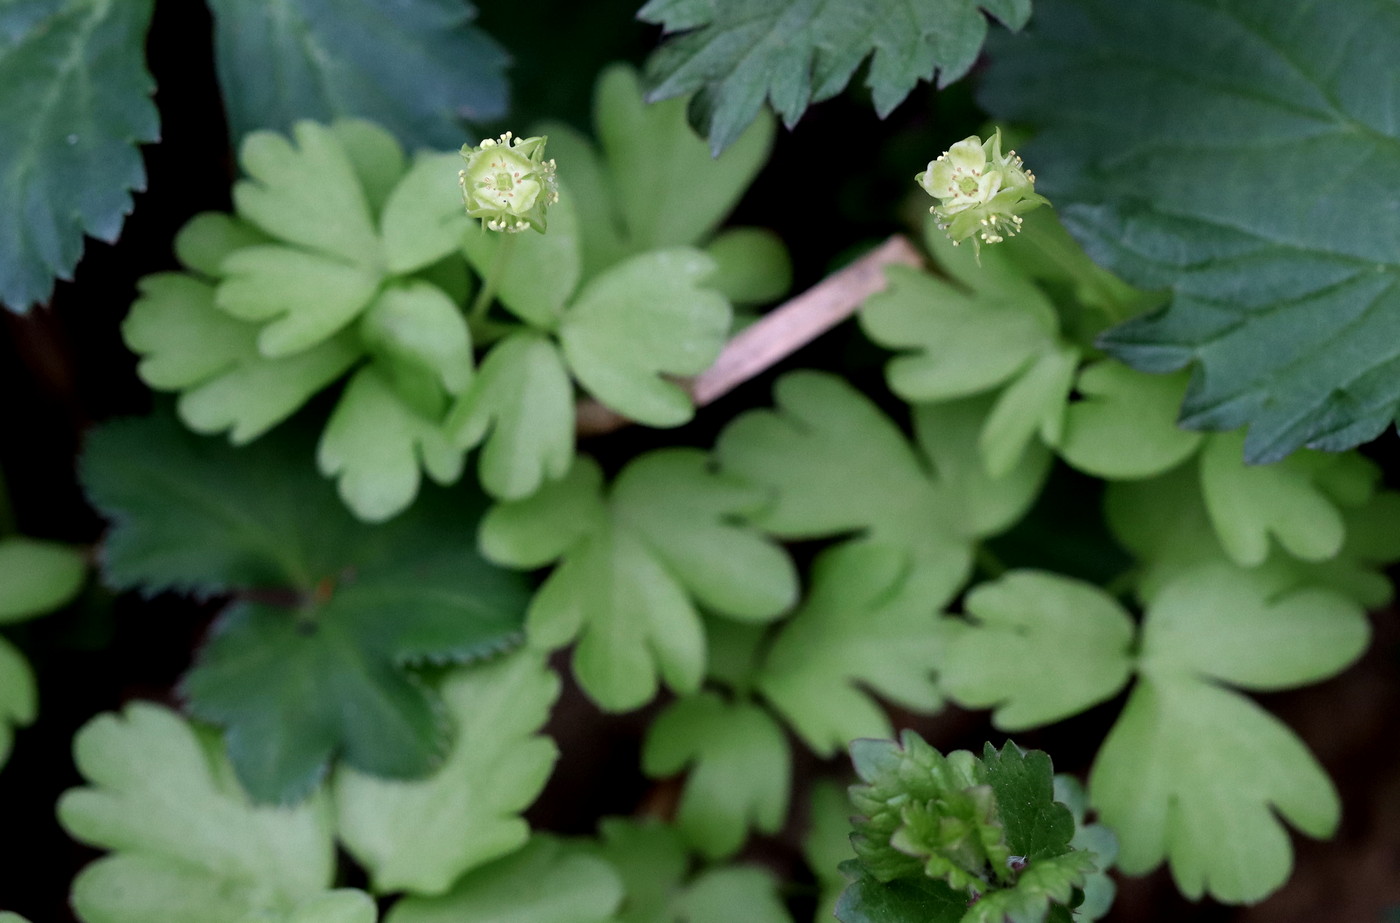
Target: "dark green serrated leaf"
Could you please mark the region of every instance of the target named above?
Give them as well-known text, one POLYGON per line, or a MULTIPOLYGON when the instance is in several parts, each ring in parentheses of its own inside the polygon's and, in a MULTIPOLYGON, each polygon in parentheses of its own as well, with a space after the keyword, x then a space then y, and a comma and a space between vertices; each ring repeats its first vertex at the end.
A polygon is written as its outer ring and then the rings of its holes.
POLYGON ((1009 740, 999 753, 989 742, 984 748, 983 758, 989 782, 996 797, 1000 818, 1013 854, 1023 856, 1030 865, 1041 859, 1057 856, 1067 852, 1075 829, 1073 817, 1068 808, 1054 800, 1053 783, 1054 774, 1049 755, 1039 750, 1023 751, 1009 740))
POLYGON ((1039 131, 1028 154, 1065 223, 1096 259, 1141 287, 1172 289, 1168 307, 1109 332, 1102 341, 1112 353, 1145 372, 1195 366, 1180 417, 1191 428, 1226 430, 1249 424, 1245 453, 1250 462, 1275 461, 1302 445, 1337 450, 1371 439, 1391 422, 1400 401, 1400 219, 1392 205, 1400 177, 1400 132, 1391 103, 1398 89, 1394 62, 1400 55, 1400 8, 1391 0, 1358 0, 1341 17, 1327 4, 1278 5, 1267 0, 1201 0, 1189 3, 1124 4, 1109 0, 1046 0, 1027 39, 1001 45, 986 84, 985 103, 998 117, 1028 122, 1039 131))
POLYGON ((473 24, 475 6, 458 0, 270 0, 256 4, 235 0, 213 0, 218 74, 234 138, 261 127, 286 131, 297 119, 310 118, 324 121, 347 116, 365 117, 384 125, 405 144, 455 148, 462 143, 462 121, 483 122, 500 116, 506 110, 505 51, 473 24))
POLYGON ((422 776, 444 757, 448 735, 438 701, 405 666, 422 663, 463 662, 496 653, 518 642, 527 595, 523 582, 513 574, 490 566, 474 552, 473 522, 480 505, 463 492, 432 491, 393 523, 377 528, 359 526, 351 558, 294 609, 253 603, 235 605, 219 622, 213 638, 182 685, 194 715, 227 726, 231 760, 243 784, 259 800, 292 802, 310 790, 336 754, 364 773, 401 778, 422 776))
POLYGON ((757 115, 766 98, 791 128, 810 104, 829 98, 843 90, 856 70, 867 58, 872 58, 867 81, 878 113, 883 118, 908 95, 918 81, 932 79, 936 69, 940 88, 962 77, 975 61, 988 29, 983 9, 1017 29, 1030 17, 1030 0, 943 0, 937 3, 910 3, 903 0, 851 3, 828 0, 715 0, 701 5, 689 0, 650 0, 637 15, 678 35, 667 39, 647 63, 651 99, 664 99, 699 90, 691 105, 692 123, 709 138, 714 154, 726 148, 757 115))
POLYGON ((69 280, 82 252, 84 234, 108 242, 115 241, 132 206, 131 192, 145 190, 145 173, 137 144, 159 139, 158 115, 149 97, 154 87, 143 61, 145 34, 152 10, 152 0, 30 0, 21 8, 7 3, 5 30, 0 36, 0 195, 0 301, 19 312, 51 296, 54 276, 69 280))
POLYGON ((90 433, 79 471, 90 501, 113 523, 103 549, 102 574, 111 585, 122 589, 139 587, 150 594, 169 589, 210 594, 238 587, 292 587, 307 590, 348 561, 349 535, 364 533, 311 465, 312 444, 294 431, 284 431, 237 450, 223 440, 193 435, 165 414, 148 418, 118 420, 90 433))
POLYGON ((955 891, 943 882, 925 878, 902 879, 884 884, 865 871, 856 860, 847 860, 840 869, 853 879, 837 900, 834 916, 843 923, 959 923, 967 909, 967 894, 955 891))

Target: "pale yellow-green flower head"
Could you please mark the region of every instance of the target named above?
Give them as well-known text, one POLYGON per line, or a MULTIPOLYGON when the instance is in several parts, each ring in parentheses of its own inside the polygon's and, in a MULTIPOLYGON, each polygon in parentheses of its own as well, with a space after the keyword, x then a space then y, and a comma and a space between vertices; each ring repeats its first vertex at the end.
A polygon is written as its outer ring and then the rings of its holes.
POLYGON ((476 147, 464 145, 461 152, 467 166, 459 173, 467 214, 484 222, 486 228, 494 231, 517 232, 532 228, 540 232, 545 232, 547 207, 558 200, 554 160, 543 160, 546 137, 518 138, 507 132, 496 139, 485 139, 476 147))
POLYGON ((971 237, 975 247, 999 242, 1018 233, 1022 223, 1021 214, 1048 202, 1034 191, 1035 178, 1014 151, 1002 154, 999 129, 985 142, 975 135, 958 142, 915 177, 917 183, 939 202, 929 209, 954 244, 971 237))

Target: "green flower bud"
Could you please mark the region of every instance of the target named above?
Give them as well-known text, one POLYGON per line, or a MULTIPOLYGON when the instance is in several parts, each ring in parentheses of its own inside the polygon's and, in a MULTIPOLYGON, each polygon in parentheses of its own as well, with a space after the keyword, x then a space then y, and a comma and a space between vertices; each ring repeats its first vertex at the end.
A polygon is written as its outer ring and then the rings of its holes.
POLYGON ((547 138, 541 136, 521 139, 507 132, 498 139, 485 139, 476 147, 464 145, 461 151, 467 165, 459 174, 467 215, 484 220, 487 229, 505 232, 519 232, 531 227, 540 232, 546 231, 546 208, 558 200, 555 161, 542 159, 547 138))
POLYGON ((939 202, 929 209, 955 244, 971 237, 976 248, 982 243, 994 244, 1020 231, 1023 213, 1048 202, 1034 191, 1035 178, 1014 151, 1002 154, 999 128, 987 141, 971 136, 955 144, 914 178, 919 185, 939 202))

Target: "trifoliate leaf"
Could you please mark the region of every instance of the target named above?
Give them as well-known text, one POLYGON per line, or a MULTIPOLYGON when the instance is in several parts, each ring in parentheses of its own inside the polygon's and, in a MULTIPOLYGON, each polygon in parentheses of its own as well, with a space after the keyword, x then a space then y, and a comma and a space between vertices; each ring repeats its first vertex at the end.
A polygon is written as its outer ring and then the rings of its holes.
POLYGON ((221 264, 226 277, 215 293, 218 307, 233 317, 262 325, 257 340, 262 355, 272 358, 286 357, 313 347, 346 327, 370 305, 383 278, 371 265, 352 264, 333 258, 289 247, 268 245, 244 248, 229 255, 221 264))
POLYGON ((782 729, 763 709, 748 703, 727 703, 714 693, 704 692, 675 702, 659 715, 648 730, 642 753, 642 770, 654 778, 675 774, 689 767, 676 819, 678 829, 692 847, 711 860, 732 854, 744 843, 750 826, 768 834, 777 833, 786 818, 789 794, 790 754, 782 729))
POLYGON ((542 484, 564 477, 573 459, 574 439, 573 388, 558 348, 545 336, 525 331, 513 333, 495 345, 481 363, 471 387, 463 394, 444 426, 459 447, 470 448, 485 440, 478 461, 480 482, 492 496, 510 501, 527 497, 539 490, 542 484))
POLYGON ((909 556, 900 549, 875 542, 845 543, 822 554, 814 564, 807 598, 777 636, 755 682, 762 693, 816 753, 826 756, 841 750, 853 737, 888 737, 892 731, 888 718, 871 695, 872 691, 919 713, 937 711, 943 700, 932 677, 941 656, 942 641, 936 616, 939 600, 929 597, 910 578, 909 556))
POLYGON ((74 883, 72 901, 81 918, 92 923, 241 923, 252 918, 287 920, 299 903, 320 894, 331 885, 334 866, 331 817, 326 800, 318 798, 295 809, 254 807, 235 781, 220 746, 169 710, 145 703, 132 703, 120 715, 104 714, 90 721, 74 739, 75 761, 90 785, 66 792, 58 805, 59 819, 70 834, 87 844, 114 851, 83 869, 74 883))
POLYGON ((286 131, 296 119, 359 116, 381 123, 407 144, 454 148, 461 143, 461 120, 489 121, 505 113, 508 90, 503 73, 508 57, 498 44, 474 25, 475 6, 450 0, 413 0, 409 3, 368 0, 328 5, 318 0, 279 0, 271 6, 220 0, 210 5, 215 16, 218 75, 234 138, 260 127, 286 131), (412 48, 413 54, 385 54, 385 48, 412 48))
POLYGON ((447 894, 440 897, 407 897, 396 903, 385 919, 385 923, 613 923, 624 894, 621 880, 608 862, 587 853, 584 847, 537 835, 521 850, 466 874, 447 894))
POLYGON ((379 220, 386 267, 390 273, 403 274, 428 266, 458 249, 474 223, 464 213, 456 177, 463 161, 457 154, 423 153, 419 154, 412 167, 393 188, 384 205, 379 220))
POLYGON ((85 583, 87 568, 85 557, 81 550, 68 545, 18 536, 0 537, 0 624, 20 621, 60 607, 73 598, 85 583))
POLYGON ((386 378, 373 366, 365 366, 351 379, 326 427, 317 451, 318 468, 328 477, 336 478, 339 495, 356 515, 367 522, 382 522, 400 513, 410 505, 420 490, 420 468, 441 485, 454 484, 462 470, 464 452, 455 446, 438 423, 422 416, 400 398, 386 378))
POLYGON ((1336 451, 1370 439, 1391 422, 1400 403, 1400 369, 1392 345, 1400 334, 1400 227, 1390 206, 1400 175, 1393 110, 1373 88, 1390 84, 1400 30, 1400 13, 1389 0, 1364 0, 1339 18, 1326 6, 1308 6, 1283 17, 1269 0, 1154 5, 1139 10, 1111 0, 1054 0, 1038 5, 1032 34, 997 47, 985 87, 985 103, 998 118, 1029 123, 1037 132, 1032 153, 1043 192, 1056 203, 1061 218, 1100 262, 1140 287, 1172 289, 1170 306, 1108 333, 1102 342, 1114 355, 1145 371, 1166 371, 1196 364, 1180 415, 1189 427, 1227 431, 1250 424, 1245 450, 1250 463, 1275 461, 1303 444, 1336 451))
POLYGON ((993 478, 1003 478, 1022 461, 1033 439, 1038 435, 1043 442, 1051 446, 1058 445, 1062 437, 1066 405, 1072 389, 1081 354, 1077 348, 1062 343, 1058 348, 1044 353, 1003 389, 986 418, 977 441, 987 472, 993 478))
POLYGON ((228 431, 230 440, 238 445, 253 440, 294 413, 312 395, 343 374, 359 358, 361 349, 351 333, 343 333, 295 355, 272 359, 263 356, 257 345, 259 326, 233 318, 215 306, 215 287, 187 275, 162 272, 139 280, 140 293, 121 329, 128 347, 143 356, 137 370, 145 382, 155 389, 183 391, 177 405, 181 419, 194 431, 209 434, 228 431))
POLYGON ((992 720, 998 729, 1013 730, 1035 727, 1068 717, 1114 696, 1127 682, 1131 672, 1135 623, 1116 601, 1096 586, 1045 572, 1012 571, 994 582, 977 585, 963 604, 969 621, 951 623, 940 658, 939 681, 951 696, 970 708, 997 707, 992 720))
POLYGON ((442 894, 465 872, 520 848, 529 837, 529 826, 517 815, 538 795, 558 754, 551 740, 536 735, 559 691, 559 680, 534 653, 517 653, 488 664, 456 669, 443 684, 441 694, 455 726, 453 745, 442 767, 433 776, 418 782, 397 782, 375 778, 347 769, 340 770, 333 785, 340 835, 350 853, 368 869, 376 892, 404 891, 428 895, 442 894))
POLYGON ((1176 427, 1175 418, 1186 383, 1186 375, 1156 376, 1143 374, 1112 360, 1104 360, 1085 367, 1079 374, 1075 387, 1081 399, 1070 403, 1065 410, 1064 431, 1056 447, 1061 457, 1074 468, 1107 479, 1133 479, 1153 476, 1181 463, 1200 446, 1202 435, 1176 427))
MULTIPOLYGON (((627 65, 614 65, 602 71, 595 88, 593 115, 598 147, 564 123, 545 123, 534 132, 550 136, 551 153, 568 172, 569 188, 588 233, 582 237, 584 279, 623 259, 651 249, 702 245, 734 205, 766 161, 774 133, 771 119, 762 117, 733 146, 716 159, 687 123, 684 100, 646 103, 636 74, 627 65)), ((716 273, 717 285, 728 277, 716 273)))
POLYGON ((1179 673, 1141 680, 1098 755, 1090 781, 1090 795, 1101 816, 1121 837, 1120 868, 1129 874, 1143 874, 1168 858, 1179 889, 1193 900, 1207 893, 1219 900, 1234 903, 1259 901, 1283 883, 1292 868, 1292 850, 1280 816, 1310 835, 1323 838, 1335 831, 1340 809, 1337 795, 1324 771, 1291 730, 1245 697, 1179 673))
POLYGON ((781 550, 730 520, 756 508, 764 501, 761 492, 710 470, 704 453, 680 448, 641 456, 621 472, 604 501, 601 472, 592 460, 580 457, 564 480, 548 485, 529 499, 498 504, 482 523, 481 548, 490 559, 523 567, 538 566, 558 556, 562 559, 534 599, 528 618, 529 635, 538 644, 555 648, 578 638, 573 667, 585 691, 605 708, 622 711, 646 703, 655 693, 658 673, 676 692, 694 692, 704 672, 705 638, 696 604, 726 616, 749 621, 775 619, 797 595, 793 566, 781 550))
POLYGON ((222 277, 222 260, 231 253, 245 247, 270 243, 272 239, 253 226, 231 215, 219 212, 201 212, 193 217, 177 232, 174 244, 175 253, 180 263, 196 273, 210 279, 222 277))
POLYGON ((653 426, 676 426, 689 420, 695 411, 686 389, 660 376, 694 376, 710 366, 727 340, 732 310, 723 296, 700 285, 716 266, 702 251, 685 248, 647 252, 612 267, 585 284, 564 315, 558 335, 570 368, 581 385, 606 405, 633 420, 653 426))
POLYGON ((1019 28, 1031 14, 1029 0, 987 0, 915 6, 893 0, 856 6, 823 4, 814 0, 764 0, 746 3, 733 0, 700 4, 683 0, 650 0, 637 16, 680 35, 669 38, 652 56, 647 66, 650 99, 663 99, 700 90, 691 107, 692 118, 717 153, 728 147, 757 115, 766 98, 790 129, 809 105, 841 93, 860 64, 873 55, 867 80, 877 113, 884 117, 922 80, 932 80, 936 69, 940 88, 962 77, 975 61, 987 31, 983 8, 1012 28, 1019 28))
POLYGON ((1252 576, 1219 565, 1186 571, 1159 591, 1148 610, 1142 637, 1142 678, 1096 760, 1090 783, 1091 797, 1101 816, 1121 837, 1120 867, 1131 875, 1145 872, 1167 857, 1182 893, 1195 898, 1207 892, 1223 902, 1257 902, 1282 883, 1291 866, 1291 849, 1280 816, 1312 836, 1328 836, 1338 823, 1338 797, 1322 769, 1293 732, 1247 699, 1214 683, 1216 679, 1266 690, 1313 681, 1341 669, 1363 649, 1369 630, 1362 609, 1327 591, 1309 588, 1274 596, 1265 576, 1252 576))
POLYGON ((233 193, 238 215, 275 238, 352 266, 375 266, 381 261, 381 248, 371 210, 353 162, 342 141, 332 126, 301 120, 291 127, 291 139, 272 131, 258 131, 246 136, 240 147, 240 163, 249 177, 235 184, 233 193))
POLYGON ((0 151, 0 286, 0 301, 19 312, 50 297, 55 276, 69 280, 83 250, 83 234, 114 243, 132 206, 131 192, 145 190, 146 177, 137 144, 159 140, 158 115, 149 97, 155 86, 142 61, 152 0, 113 3, 102 0, 38 0, 7 10, 5 35, 0 40, 0 136, 6 139, 0 151))
POLYGON ((1249 575, 1227 565, 1202 566, 1169 584, 1154 598, 1142 636, 1142 669, 1155 675, 1167 672, 1214 678, 1247 689, 1268 690, 1285 688, 1317 681, 1338 672, 1362 654, 1370 638, 1369 624, 1360 606, 1330 590, 1308 587, 1277 595, 1266 575, 1249 575))
POLYGON ((7 762, 13 742, 13 728, 26 726, 32 723, 37 714, 37 690, 33 674, 26 659, 21 652, 0 636, 0 768, 7 762))
POLYGON ((376 123, 354 118, 339 118, 329 123, 329 127, 343 148, 364 192, 366 201, 374 214, 382 211, 394 188, 408 169, 408 162, 403 149, 393 135, 376 123))
POLYGON ((907 878, 884 883, 872 875, 854 859, 842 864, 842 871, 852 880, 838 899, 833 915, 842 923, 960 923, 968 907, 968 893, 956 891, 942 881, 925 877, 907 878))
POLYGON ((695 877, 685 892, 675 900, 675 909, 683 923, 731 923, 741 919, 748 923, 793 923, 778 892, 778 883, 770 871, 751 866, 710 868, 695 877))
MULTIPOLYGON (((591 226, 588 235, 581 234, 578 215, 572 193, 573 185, 561 181, 559 201, 550 206, 548 233, 504 234, 488 230, 483 226, 469 229, 461 240, 462 251, 480 277, 493 279, 497 298, 509 311, 539 330, 552 332, 558 325, 561 312, 579 284, 583 243, 594 232, 591 226)), ((459 194, 457 200, 459 212, 461 207, 459 194)))
POLYGON ((1008 260, 986 260, 986 278, 969 291, 910 267, 894 266, 886 270, 888 288, 867 300, 859 315, 863 331, 878 344, 905 352, 888 363, 886 372, 891 390, 907 400, 932 402, 979 393, 1009 380, 1036 358, 1057 344, 1057 321, 1052 305, 1008 260))
POLYGON ((1330 559, 1338 553, 1346 536, 1343 518, 1332 500, 1315 484, 1315 472, 1331 463, 1334 457, 1309 452, 1269 465, 1247 465, 1241 453, 1245 437, 1239 434, 1220 434, 1208 439, 1200 459, 1201 490, 1211 519, 1221 543, 1232 560, 1243 566, 1258 565, 1268 556, 1271 536, 1293 556, 1311 561, 1330 559))

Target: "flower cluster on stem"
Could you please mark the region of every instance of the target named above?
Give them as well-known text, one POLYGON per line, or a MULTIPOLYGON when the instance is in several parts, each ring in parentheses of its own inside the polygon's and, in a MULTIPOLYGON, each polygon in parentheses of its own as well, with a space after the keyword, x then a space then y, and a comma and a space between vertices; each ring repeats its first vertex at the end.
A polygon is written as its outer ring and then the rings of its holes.
POLYGON ((925 171, 916 175, 915 181, 939 203, 929 209, 955 244, 971 237, 975 246, 998 243, 1018 233, 1022 224, 1021 214, 1048 202, 1034 191, 1035 178, 1014 150, 1002 154, 1000 129, 985 141, 975 135, 958 142, 928 165, 925 171))
POLYGON ((558 200, 555 161, 543 159, 546 137, 519 138, 507 131, 497 139, 486 139, 474 147, 464 144, 461 153, 467 164, 458 174, 468 216, 482 220, 488 230, 503 232, 517 232, 532 228, 540 232, 546 231, 546 208, 558 200))

